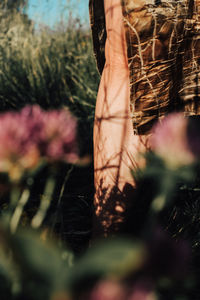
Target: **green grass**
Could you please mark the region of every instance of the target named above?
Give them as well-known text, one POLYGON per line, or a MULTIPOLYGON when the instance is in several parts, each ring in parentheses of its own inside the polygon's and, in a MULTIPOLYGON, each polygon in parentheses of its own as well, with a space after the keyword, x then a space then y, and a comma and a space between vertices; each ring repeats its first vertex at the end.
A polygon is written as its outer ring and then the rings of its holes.
POLYGON ((56 108, 67 106, 77 116, 81 130, 79 135, 86 140, 81 147, 83 152, 89 152, 83 148, 91 143, 92 128, 96 95, 99 82, 99 77, 93 55, 90 30, 81 25, 79 21, 70 20, 65 24, 60 24, 54 31, 46 27, 35 30, 33 24, 23 15, 15 11, 10 12, 7 16, 1 9, 0 12, 3 16, 0 23, 0 111, 4 111, 12 109, 18 109, 27 104, 38 104, 45 109, 56 108))
MULTIPOLYGON (((38 104, 45 109, 56 108, 67 106, 76 116, 78 120, 79 148, 82 155, 92 153, 92 133, 94 112, 97 90, 100 78, 98 74, 93 54, 91 38, 91 33, 89 29, 81 25, 79 20, 69 19, 67 24, 58 24, 55 30, 51 30, 47 27, 36 29, 27 17, 14 10, 7 12, 0 9, 0 111, 17 110, 28 104, 38 104)), ((67 242, 74 251, 78 253, 88 242, 90 234, 92 217, 91 215, 93 195, 93 171, 92 166, 82 168, 76 168, 71 175, 70 182, 66 187, 62 202, 63 213, 61 222, 62 228, 58 230, 63 240, 67 242)), ((38 199, 43 182, 43 176, 39 176, 35 186, 35 194, 31 195, 29 203, 30 209, 34 208, 34 201, 38 199)), ((66 175, 66 169, 64 173, 59 174, 60 186, 66 175)), ((57 195, 55 195, 55 203, 57 200, 57 195)))

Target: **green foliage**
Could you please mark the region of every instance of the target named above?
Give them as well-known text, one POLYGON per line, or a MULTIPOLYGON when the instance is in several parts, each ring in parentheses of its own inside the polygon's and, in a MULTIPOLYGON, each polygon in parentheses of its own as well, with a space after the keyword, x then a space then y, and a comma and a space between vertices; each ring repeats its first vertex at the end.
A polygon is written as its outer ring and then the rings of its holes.
POLYGON ((27 4, 27 0, 2 0, 0 5, 2 5, 0 6, 4 9, 10 10, 14 9, 19 11, 22 8, 27 4))
POLYGON ((21 232, 14 236, 9 235, 9 233, 1 229, 0 265, 0 273, 1 283, 0 287, 1 295, 1 299, 31 299, 29 300, 49 299, 51 294, 52 294, 58 290, 62 291, 66 289, 67 275, 73 260, 73 256, 70 252, 63 249, 60 249, 52 243, 42 242, 38 235, 33 232, 21 232), (10 255, 6 254, 8 248, 10 255))
POLYGON ((0 4, 0 22, 1 42, 5 36, 12 27, 15 26, 22 25, 27 27, 27 30, 31 25, 31 20, 29 20, 27 15, 25 13, 25 9, 27 1, 25 0, 2 0, 0 4))
POLYGON ((90 249, 83 258, 78 261, 71 273, 70 280, 71 284, 75 290, 80 288, 77 286, 85 283, 90 280, 103 278, 107 276, 114 279, 119 279, 127 276, 128 273, 135 272, 139 270, 143 264, 146 258, 146 250, 143 244, 138 242, 123 238, 111 239, 105 243, 102 241, 97 244, 90 249))
MULTIPOLYGON (((112 295, 113 287, 123 292, 123 298, 116 299, 130 299, 139 292, 141 295, 141 299, 146 299, 145 295, 156 295, 155 299, 160 299, 165 300, 170 295, 171 300, 184 299, 190 300, 191 293, 197 283, 191 273, 185 273, 188 268, 188 254, 184 254, 183 244, 176 244, 166 236, 162 234, 151 240, 147 244, 145 241, 139 242, 125 238, 119 238, 103 241, 94 246, 79 260, 74 260, 73 255, 68 251, 62 248, 55 246, 55 243, 44 241, 36 234, 30 231, 20 232, 13 235, 1 228, 0 265, 0 273, 1 283, 0 287, 1 299, 16 299, 20 300, 25 299, 35 300, 50 299, 64 299, 68 300, 89 299, 98 299, 91 296, 96 289, 96 294, 102 299, 99 295, 104 295, 104 290, 106 287, 108 295, 112 295)), ((114 299, 109 297, 105 299, 114 299)))
POLYGON ((180 186, 187 185, 190 183, 194 182, 197 175, 196 170, 195 164, 185 165, 173 169, 167 166, 162 159, 153 152, 148 151, 145 156, 146 158, 146 167, 142 170, 138 169, 138 170, 132 172, 133 176, 135 177, 136 181, 149 181, 157 183, 153 185, 154 193, 154 197, 151 206, 151 210, 155 212, 159 212, 165 207, 169 206, 173 200, 174 194, 180 186))
MULTIPOLYGON (((0 71, 1 69, 0 84, 1 109, 18 108, 27 103, 37 103, 46 108, 60 106, 64 104, 72 107, 76 112, 75 105, 81 105, 87 109, 94 109, 94 103, 98 81, 98 77, 92 53, 90 37, 89 33, 85 30, 81 29, 81 27, 74 29, 65 25, 65 28, 53 31, 44 28, 35 32, 32 27, 25 24, 18 14, 14 14, 14 19, 9 26, 9 30, 4 34, 8 24, 2 24, 3 30, 1 30, 0 49, 0 71)), ((72 26, 77 24, 70 24, 72 26)))
MULTIPOLYGON (((12 109, 19 109, 27 104, 37 104, 46 109, 67 106, 78 117, 80 128, 80 136, 84 137, 81 147, 82 150, 86 148, 85 152, 91 152, 91 140, 95 103, 99 79, 93 55, 90 32, 86 29, 76 20, 71 20, 66 24, 61 24, 54 30, 44 27, 36 30, 31 22, 28 21, 26 16, 15 11, 6 17, 1 19, 0 26, 0 111, 12 109)), ((0 10, 0 14, 3 14, 3 10, 0 10)))

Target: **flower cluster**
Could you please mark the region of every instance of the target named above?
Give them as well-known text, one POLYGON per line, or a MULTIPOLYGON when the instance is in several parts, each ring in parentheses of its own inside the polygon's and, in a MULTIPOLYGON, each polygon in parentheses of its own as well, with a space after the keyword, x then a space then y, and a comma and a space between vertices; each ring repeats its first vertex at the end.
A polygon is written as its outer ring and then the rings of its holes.
POLYGON ((60 110, 44 111, 40 107, 35 105, 36 106, 27 106, 19 112, 8 112, 0 115, 0 172, 7 173, 11 180, 18 180, 23 176, 25 172, 29 171, 37 167, 44 159, 49 162, 62 161, 73 163, 78 159, 78 154, 76 138, 76 120, 67 109, 60 110))
POLYGON ((185 118, 182 113, 171 113, 162 120, 155 125, 152 131, 152 136, 150 140, 151 149, 160 157, 161 157, 166 164, 170 168, 175 169, 181 166, 188 165, 194 162, 197 158, 200 153, 200 149, 195 146, 200 145, 200 137, 199 130, 197 126, 193 126, 196 121, 192 118, 185 118))
POLYGON ((135 283, 133 287, 129 286, 113 280, 103 280, 105 281, 100 281, 95 287, 91 294, 90 298, 88 299, 93 300, 158 300, 157 296, 156 295, 153 290, 151 282, 139 281, 135 283))

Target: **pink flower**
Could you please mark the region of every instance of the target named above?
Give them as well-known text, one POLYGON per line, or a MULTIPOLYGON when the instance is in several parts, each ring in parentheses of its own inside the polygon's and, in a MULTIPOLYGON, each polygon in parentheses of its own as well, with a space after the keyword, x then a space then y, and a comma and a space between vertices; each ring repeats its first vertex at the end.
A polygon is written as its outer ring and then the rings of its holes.
POLYGON ((19 180, 25 172, 37 167, 41 160, 45 159, 50 162, 59 161, 63 161, 71 163, 75 162, 78 158, 78 152, 76 138, 76 120, 70 113, 68 110, 51 111, 47 112, 42 110, 39 106, 27 106, 19 112, 8 112, 0 115, 0 172, 8 173, 12 180, 19 180))
POLYGON ((28 169, 34 167, 38 164, 39 156, 39 152, 34 142, 31 140, 29 131, 26 125, 21 119, 19 114, 15 112, 10 112, 0 115, 0 172, 7 172, 14 181, 21 177, 23 172, 28 169))
POLYGON ((92 300, 126 300, 126 291, 122 285, 121 284, 111 280, 104 280, 102 281, 101 281, 96 285, 91 294, 89 299, 92 300))
POLYGON ((37 145, 41 155, 42 156, 51 161, 65 161, 71 163, 75 162, 78 158, 78 150, 76 138, 76 130, 77 124, 76 120, 67 109, 60 110, 44 111, 38 106, 27 106, 22 110, 21 115, 22 119, 25 119, 28 126, 28 131, 30 132, 31 138, 37 145))
POLYGON ((78 150, 76 138, 76 127, 77 123, 74 117, 66 110, 54 111, 47 112, 44 118, 45 124, 41 135, 41 139, 43 146, 44 155, 51 160, 64 160, 68 162, 75 162, 78 158, 78 150))
POLYGON ((97 283, 97 284, 92 291, 90 295, 89 300, 155 300, 157 299, 154 292, 153 291, 153 286, 150 281, 140 280, 139 280, 133 284, 133 287, 123 285, 122 283, 111 280, 103 280, 97 283))
POLYGON ((150 144, 151 148, 156 154, 162 158, 168 167, 172 168, 176 168, 183 165, 187 165, 192 163, 195 159, 194 155, 191 152, 188 145, 187 136, 187 131, 188 119, 184 117, 182 113, 172 113, 155 125, 152 131, 152 136, 150 140, 150 144))

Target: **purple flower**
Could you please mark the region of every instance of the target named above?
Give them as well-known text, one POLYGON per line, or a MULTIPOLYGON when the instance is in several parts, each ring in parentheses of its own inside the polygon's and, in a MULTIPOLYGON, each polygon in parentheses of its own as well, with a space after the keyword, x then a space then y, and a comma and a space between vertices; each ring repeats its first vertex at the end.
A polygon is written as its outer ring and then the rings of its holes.
POLYGON ((28 130, 31 134, 32 139, 37 145, 41 155, 42 156, 51 161, 58 161, 75 162, 78 158, 78 150, 76 138, 76 130, 77 124, 76 120, 67 109, 59 110, 45 111, 41 110, 39 106, 32 106, 34 107, 26 106, 22 111, 21 115, 25 120, 28 126, 28 130))
POLYGON ((151 148, 157 155, 161 157, 169 168, 176 168, 185 165, 191 164, 195 159, 195 157, 190 150, 188 145, 187 134, 187 129, 188 119, 184 117, 182 113, 173 113, 170 114, 155 125, 152 131, 152 135, 150 141, 151 148))
POLYGON ((47 112, 42 110, 40 107, 35 105, 36 106, 27 106, 19 112, 8 112, 0 115, 0 172, 8 173, 12 180, 19 180, 23 176, 24 172, 29 171, 37 167, 40 162, 44 159, 49 162, 62 161, 73 163, 78 159, 78 152, 76 138, 76 119, 72 116, 68 110, 51 111, 47 112))
POLYGON ((78 158, 78 150, 76 138, 76 127, 77 123, 74 117, 66 110, 62 110, 58 111, 51 111, 46 113, 44 117, 44 127, 41 133, 41 145, 44 145, 42 150, 44 154, 48 159, 53 160, 63 160, 69 162, 75 162, 78 158))
POLYGON ((23 172, 27 169, 35 167, 38 163, 39 157, 39 152, 35 143, 31 141, 29 130, 27 130, 26 123, 22 121, 19 114, 15 112, 9 112, 4 114, 0 115, 0 172, 4 172, 8 173, 10 177, 14 180, 16 180, 20 178, 23 172))

